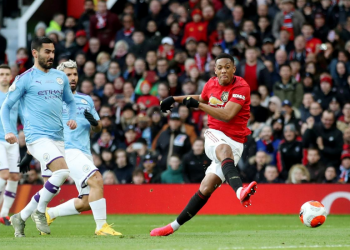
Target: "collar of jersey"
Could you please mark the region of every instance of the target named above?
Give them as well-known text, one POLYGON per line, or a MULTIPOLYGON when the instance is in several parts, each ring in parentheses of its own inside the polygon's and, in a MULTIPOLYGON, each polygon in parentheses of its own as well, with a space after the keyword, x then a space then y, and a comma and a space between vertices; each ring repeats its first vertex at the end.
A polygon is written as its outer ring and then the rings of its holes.
POLYGON ((34 70, 38 73, 44 75, 45 75, 50 72, 50 70, 46 73, 38 69, 37 67, 33 66, 34 70))

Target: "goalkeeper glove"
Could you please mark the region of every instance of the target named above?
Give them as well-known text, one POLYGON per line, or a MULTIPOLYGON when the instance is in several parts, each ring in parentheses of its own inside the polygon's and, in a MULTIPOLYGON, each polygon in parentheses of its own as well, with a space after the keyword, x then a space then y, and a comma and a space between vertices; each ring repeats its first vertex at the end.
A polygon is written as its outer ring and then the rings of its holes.
POLYGON ((22 160, 21 161, 18 165, 19 169, 20 167, 20 172, 24 174, 25 173, 29 171, 30 169, 30 162, 32 161, 33 157, 33 156, 27 153, 26 153, 22 160))
POLYGON ((170 112, 172 108, 171 105, 175 103, 175 101, 173 97, 171 96, 164 99, 164 100, 160 102, 161 111, 165 113, 169 110, 170 112))
POLYGON ((85 119, 86 118, 92 126, 96 126, 98 125, 98 121, 93 117, 93 115, 86 110, 84 112, 85 119))
POLYGON ((189 108, 198 108, 199 106, 199 101, 198 101, 191 97, 187 97, 183 99, 183 104, 189 108))

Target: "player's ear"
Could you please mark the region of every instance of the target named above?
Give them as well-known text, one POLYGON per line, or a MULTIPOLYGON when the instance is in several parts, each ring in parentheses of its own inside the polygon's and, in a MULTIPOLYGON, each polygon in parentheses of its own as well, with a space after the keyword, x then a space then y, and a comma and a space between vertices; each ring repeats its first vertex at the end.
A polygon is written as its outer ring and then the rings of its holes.
POLYGON ((236 67, 237 66, 233 65, 233 73, 237 72, 236 71, 236 67))
POLYGON ((34 49, 32 51, 32 56, 35 58, 39 57, 38 56, 38 51, 34 49))

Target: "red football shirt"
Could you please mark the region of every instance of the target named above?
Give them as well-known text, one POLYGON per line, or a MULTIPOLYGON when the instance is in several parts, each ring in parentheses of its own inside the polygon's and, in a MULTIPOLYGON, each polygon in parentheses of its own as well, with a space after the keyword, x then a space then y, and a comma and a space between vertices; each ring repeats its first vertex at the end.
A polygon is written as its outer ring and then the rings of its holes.
POLYGON ((250 66, 247 64, 246 63, 245 69, 245 73, 244 78, 249 85, 252 92, 258 89, 257 69, 257 64, 253 65, 255 66, 250 66))
POLYGON ((208 124, 209 128, 218 130, 222 132, 229 137, 235 141, 242 143, 246 142, 246 136, 250 134, 251 132, 247 127, 248 120, 250 116, 250 88, 246 81, 242 77, 235 76, 233 82, 226 86, 221 86, 218 81, 218 77, 212 77, 205 85, 201 94, 201 98, 206 101, 207 101, 210 106, 217 108, 224 108, 228 102, 234 102, 240 104, 242 107, 238 114, 234 117, 228 122, 221 121, 212 117, 213 116, 208 115, 208 124))

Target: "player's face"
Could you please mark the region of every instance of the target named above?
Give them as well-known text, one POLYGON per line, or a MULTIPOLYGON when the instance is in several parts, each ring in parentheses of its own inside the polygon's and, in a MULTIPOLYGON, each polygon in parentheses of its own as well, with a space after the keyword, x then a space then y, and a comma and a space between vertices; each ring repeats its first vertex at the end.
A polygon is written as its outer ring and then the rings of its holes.
POLYGON ((77 87, 78 80, 78 76, 77 69, 75 68, 65 68, 64 71, 65 74, 67 75, 72 92, 76 92, 75 91, 77 87))
POLYGON ((5 69, 1 68, 0 71, 0 82, 1 86, 9 86, 10 81, 12 80, 12 76, 11 71, 10 69, 5 69))
POLYGON ((223 59, 218 59, 216 62, 215 69, 215 73, 217 76, 220 84, 223 85, 227 85, 231 83, 233 79, 236 68, 232 62, 232 61, 226 58, 221 58, 223 59))
POLYGON ((40 49, 39 51, 34 50, 33 55, 36 61, 37 59, 39 64, 42 68, 47 69, 51 69, 53 65, 55 52, 55 48, 53 43, 44 43, 40 49))

